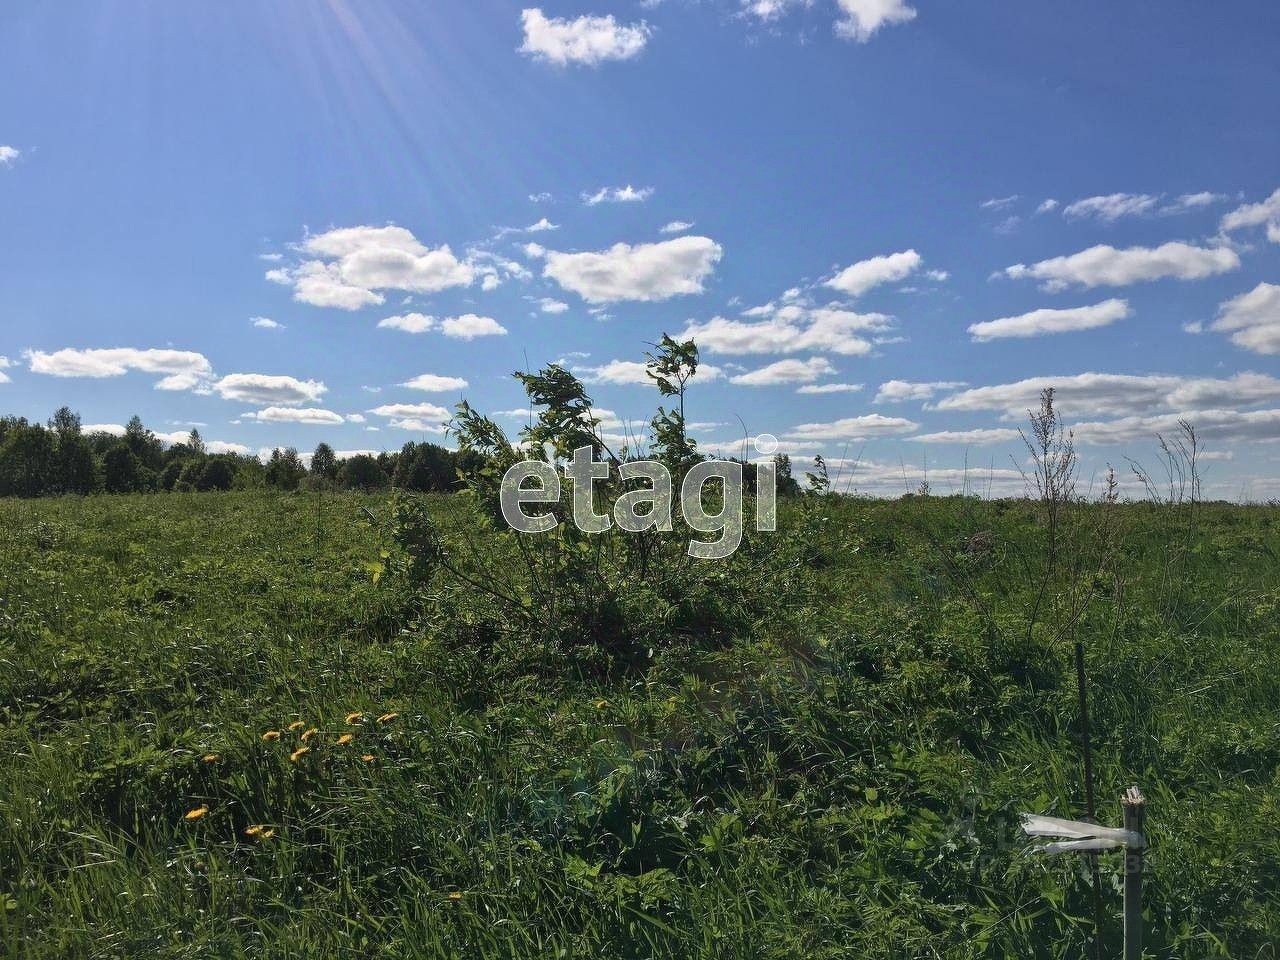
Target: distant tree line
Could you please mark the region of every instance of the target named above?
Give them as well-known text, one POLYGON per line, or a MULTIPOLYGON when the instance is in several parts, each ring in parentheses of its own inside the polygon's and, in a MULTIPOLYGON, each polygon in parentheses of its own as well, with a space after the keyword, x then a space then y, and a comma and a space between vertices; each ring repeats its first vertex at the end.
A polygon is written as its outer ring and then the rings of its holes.
POLYGON ((307 467, 295 448, 275 449, 265 464, 256 456, 226 452, 210 453, 196 428, 184 441, 167 446, 135 416, 129 420, 123 435, 98 431, 84 432, 79 415, 64 405, 43 425, 17 417, 0 417, 0 496, 33 497, 69 494, 161 492, 199 492, 270 487, 283 490, 310 489, 376 490, 393 486, 418 491, 450 492, 458 487, 458 472, 479 469, 478 457, 429 443, 407 443, 399 452, 355 455, 340 459, 328 443, 318 444, 307 467))
MULTIPOLYGON (((483 457, 473 451, 455 451, 433 443, 407 442, 400 451, 354 455, 340 459, 328 443, 318 444, 308 466, 295 448, 275 449, 265 464, 257 456, 227 452, 210 453, 196 428, 183 441, 167 446, 134 415, 121 435, 98 431, 84 432, 79 415, 63 405, 44 426, 18 417, 0 417, 0 496, 33 497, 69 494, 161 492, 200 492, 270 487, 288 491, 299 489, 341 489, 371 491, 392 487, 423 492, 450 492, 459 488, 459 472, 466 476, 484 467, 483 457)), ((799 493, 788 456, 776 457, 778 495, 785 497, 799 493)), ((746 493, 755 493, 755 464, 738 461, 743 464, 746 493)))

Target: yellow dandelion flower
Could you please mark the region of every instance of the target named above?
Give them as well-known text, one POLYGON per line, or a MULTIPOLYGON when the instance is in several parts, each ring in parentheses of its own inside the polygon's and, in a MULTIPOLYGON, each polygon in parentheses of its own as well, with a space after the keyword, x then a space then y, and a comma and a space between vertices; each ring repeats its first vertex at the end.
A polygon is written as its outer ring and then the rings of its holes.
POLYGON ((220 760, 221 758, 219 754, 213 753, 203 755, 203 762, 212 764, 220 760))
POLYGON ((310 748, 305 746, 304 746, 297 749, 291 753, 290 758, 291 762, 296 762, 305 755, 310 752, 310 748))
POLYGON ((357 710, 356 712, 352 712, 346 715, 345 720, 346 724, 353 724, 363 720, 363 714, 357 710))
POLYGON ((375 756, 371 754, 364 754, 361 758, 363 762, 369 763, 375 761, 375 756))
POLYGON ((275 730, 269 730, 262 734, 261 739, 265 741, 278 741, 281 735, 279 731, 275 730))
POLYGON ((350 744, 354 739, 354 735, 350 733, 347 733, 342 735, 337 739, 336 744, 340 746, 350 744))
POLYGON ((317 728, 312 727, 306 730, 300 737, 301 741, 305 742, 309 740, 319 732, 317 728))
POLYGON ((243 831, 246 836, 255 837, 262 833, 264 829, 263 825, 257 824, 259 825, 252 825, 248 827, 243 831))
POLYGON ((257 839, 264 841, 269 839, 274 836, 275 832, 274 829, 267 829, 260 832, 257 839))
POLYGON ((460 901, 463 897, 463 893, 455 891, 448 894, 448 899, 455 901, 460 901))
POLYGON ((609 705, 607 700, 603 699, 600 699, 595 702, 595 706, 597 710, 603 710, 609 705))
POLYGON ((305 722, 301 720, 297 720, 288 724, 288 731, 295 731, 304 727, 305 726, 305 722))
POLYGON ((377 722, 380 724, 388 723, 396 719, 400 715, 396 712, 390 712, 382 715, 377 718, 377 722))
POLYGON ((184 819, 188 821, 195 821, 204 817, 209 811, 208 805, 202 805, 186 813, 184 819))

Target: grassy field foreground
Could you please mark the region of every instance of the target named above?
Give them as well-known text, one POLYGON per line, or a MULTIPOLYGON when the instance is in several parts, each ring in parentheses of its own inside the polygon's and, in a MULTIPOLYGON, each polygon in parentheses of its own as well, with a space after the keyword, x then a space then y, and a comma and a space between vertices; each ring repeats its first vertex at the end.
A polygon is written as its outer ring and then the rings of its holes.
MULTIPOLYGON (((1033 504, 952 498, 786 504, 780 527, 805 521, 813 532, 786 583, 731 643, 657 648, 642 668, 569 672, 483 638, 481 598, 441 595, 407 581, 381 523, 387 497, 252 492, 0 501, 0 945, 8 957, 809 957, 1082 957, 1091 923, 1091 887, 1082 857, 1029 858, 1016 813, 1084 814, 1069 635, 1086 642, 1101 819, 1117 822, 1122 788, 1137 782, 1149 797, 1148 953, 1155 957, 1275 957, 1280 925, 1280 510, 1206 505, 1191 523, 1149 505, 1120 506, 1117 561, 1088 573, 1088 599, 1065 631, 1036 610, 1034 553, 1042 533, 1033 504)), ((448 542, 481 538, 464 497, 428 501, 448 542)), ((1119 859, 1101 858, 1108 955, 1115 955, 1119 859)))

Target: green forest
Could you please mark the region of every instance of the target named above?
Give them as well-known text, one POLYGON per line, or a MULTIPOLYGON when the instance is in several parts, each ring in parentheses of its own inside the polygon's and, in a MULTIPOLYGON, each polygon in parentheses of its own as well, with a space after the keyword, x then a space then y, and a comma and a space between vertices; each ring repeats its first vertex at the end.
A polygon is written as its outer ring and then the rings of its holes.
POLYGON ((328 443, 319 443, 306 463, 295 448, 273 448, 265 463, 259 457, 242 453, 208 451, 196 427, 184 442, 165 444, 134 415, 119 436, 104 431, 83 432, 80 415, 64 405, 51 416, 46 426, 13 416, 0 417, 0 496, 33 497, 69 494, 167 492, 207 492, 270 487, 286 491, 304 488, 375 490, 392 486, 421 492, 456 490, 459 472, 475 462, 439 444, 408 442, 399 452, 375 454, 362 453, 340 459, 328 443))

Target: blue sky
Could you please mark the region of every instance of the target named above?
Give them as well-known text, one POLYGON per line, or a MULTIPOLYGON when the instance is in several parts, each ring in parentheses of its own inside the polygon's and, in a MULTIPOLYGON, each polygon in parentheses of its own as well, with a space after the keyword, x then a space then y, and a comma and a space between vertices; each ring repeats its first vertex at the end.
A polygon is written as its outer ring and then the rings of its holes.
POLYGON ((688 409, 708 450, 766 431, 797 456, 841 458, 859 490, 900 493, 927 467, 935 491, 956 488, 966 461, 982 487, 1016 489, 1017 426, 1041 385, 1056 383, 1087 468, 1151 456, 1151 436, 1186 415, 1210 448, 1209 489, 1220 496, 1280 495, 1280 7, 1270 2, 995 3, 930 0, 560 0, 536 8, 497 0, 287 0, 193 5, 10 0, 0 13, 0 306, 0 411, 41 419, 68 402, 91 424, 122 424, 135 412, 159 432, 199 430, 230 448, 387 449, 437 435, 442 416, 461 396, 490 413, 523 406, 512 370, 560 359, 581 372, 614 432, 651 413, 657 399, 631 366, 663 331, 697 338, 708 372, 692 389, 688 409))

